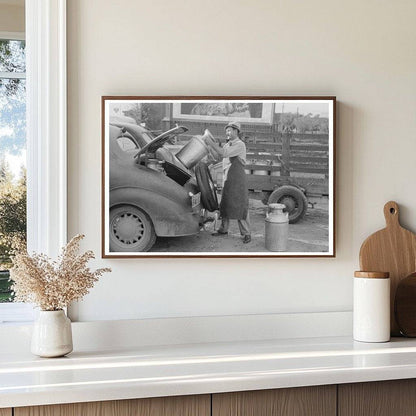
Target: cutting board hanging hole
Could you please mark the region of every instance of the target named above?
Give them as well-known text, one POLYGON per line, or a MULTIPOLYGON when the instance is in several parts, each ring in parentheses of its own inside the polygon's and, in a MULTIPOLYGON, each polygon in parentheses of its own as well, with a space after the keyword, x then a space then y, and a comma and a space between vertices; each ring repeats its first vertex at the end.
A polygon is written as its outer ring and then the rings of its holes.
POLYGON ((384 213, 387 227, 388 226, 398 226, 399 224, 399 208, 397 203, 393 201, 390 201, 385 204, 384 209, 384 213))

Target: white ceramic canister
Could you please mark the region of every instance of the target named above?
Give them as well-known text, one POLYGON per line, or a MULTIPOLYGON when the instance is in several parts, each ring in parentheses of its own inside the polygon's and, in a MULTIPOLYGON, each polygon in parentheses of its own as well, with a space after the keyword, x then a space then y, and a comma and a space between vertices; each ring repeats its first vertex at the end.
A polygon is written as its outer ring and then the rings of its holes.
POLYGON ((386 342, 390 340, 390 282, 389 273, 385 272, 371 272, 357 271, 354 273, 353 298, 353 336, 354 340, 364 342, 386 342))

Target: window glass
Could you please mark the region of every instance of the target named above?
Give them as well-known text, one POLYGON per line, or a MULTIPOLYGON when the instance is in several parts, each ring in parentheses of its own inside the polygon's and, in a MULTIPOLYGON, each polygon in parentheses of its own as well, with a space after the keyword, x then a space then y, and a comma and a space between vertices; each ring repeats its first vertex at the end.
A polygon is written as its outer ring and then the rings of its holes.
POLYGON ((139 149, 138 148, 136 144, 131 138, 124 136, 117 138, 117 142, 119 146, 123 151, 127 151, 135 149, 139 149))
POLYGON ((8 269, 12 266, 10 257, 16 248, 26 244, 26 94, 25 65, 25 41, 0 40, 0 302, 7 302, 12 300, 8 269))

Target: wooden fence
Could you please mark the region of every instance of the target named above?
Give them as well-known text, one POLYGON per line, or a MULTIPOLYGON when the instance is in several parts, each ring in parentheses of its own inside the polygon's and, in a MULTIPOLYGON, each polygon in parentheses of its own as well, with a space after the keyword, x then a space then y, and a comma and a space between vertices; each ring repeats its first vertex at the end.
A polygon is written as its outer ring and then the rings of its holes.
POLYGON ((328 195, 329 163, 329 156, 328 135, 285 133, 260 140, 257 134, 255 138, 246 137, 247 157, 246 173, 248 174, 249 190, 269 192, 280 186, 287 185, 294 185, 302 187, 308 195, 328 195))
MULTIPOLYGON (((329 170, 329 133, 283 133, 278 131, 277 125, 269 125, 249 124, 243 123, 243 136, 247 149, 247 159, 246 172, 248 176, 249 190, 254 191, 270 192, 280 186, 287 185, 299 186, 304 189, 307 196, 328 196, 329 170)), ((225 143, 224 123, 216 123, 201 121, 190 121, 170 120, 166 128, 173 127, 176 122, 184 125, 189 129, 187 133, 179 136, 184 145, 190 138, 196 135, 202 135, 205 129, 209 130, 218 141, 225 143)))

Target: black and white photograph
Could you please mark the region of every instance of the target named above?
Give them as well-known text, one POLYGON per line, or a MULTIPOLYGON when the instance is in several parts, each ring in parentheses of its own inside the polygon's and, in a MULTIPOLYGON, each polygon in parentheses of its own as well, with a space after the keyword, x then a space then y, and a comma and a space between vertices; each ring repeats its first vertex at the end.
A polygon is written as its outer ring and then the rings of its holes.
POLYGON ((108 257, 335 257, 335 97, 112 97, 102 97, 102 256, 108 257))

